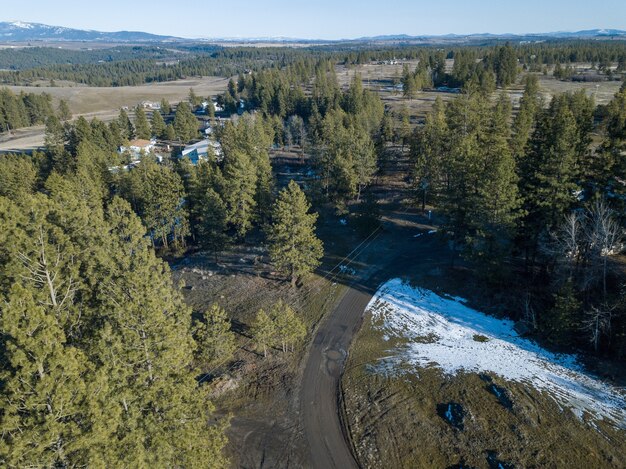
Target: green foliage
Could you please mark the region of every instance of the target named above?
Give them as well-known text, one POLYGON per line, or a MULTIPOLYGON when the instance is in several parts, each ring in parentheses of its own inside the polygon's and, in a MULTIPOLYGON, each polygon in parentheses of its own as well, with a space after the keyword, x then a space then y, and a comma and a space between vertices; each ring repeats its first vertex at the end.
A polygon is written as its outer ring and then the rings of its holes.
POLYGON ((166 133, 167 128, 166 124, 161 114, 158 110, 154 110, 152 115, 151 122, 151 134, 156 137, 160 139, 167 139, 167 131, 166 133))
POLYGON ((135 130, 133 125, 127 113, 124 109, 121 109, 117 120, 117 125, 119 126, 120 134, 123 140, 128 141, 133 139, 135 135, 135 130))
POLYGON ((66 100, 62 99, 59 101, 58 110, 58 116, 61 121, 67 121, 71 119, 72 118, 72 114, 68 104, 66 100))
POLYGON ((280 347, 283 353, 294 350, 294 345, 306 337, 306 327, 302 321, 291 307, 282 300, 278 300, 271 308, 268 314, 263 309, 259 310, 251 327, 251 334, 255 341, 257 346, 263 349, 264 357, 267 357, 268 349, 280 347))
POLYGON ((139 221, 125 201, 114 197, 105 213, 101 207, 91 207, 71 192, 60 190, 64 184, 59 181, 51 195, 24 196, 15 202, 0 197, 0 218, 3 228, 0 238, 0 293, 4 299, 0 319, 0 338, 3 356, 0 423, 3 429, 0 439, 0 458, 6 466, 107 466, 157 467, 181 465, 191 467, 225 467, 223 424, 208 424, 213 408, 207 399, 206 388, 197 385, 190 365, 194 344, 191 334, 191 313, 173 287, 167 266, 155 257, 139 221))
POLYGON ((195 337, 198 347, 195 353, 198 359, 206 362, 207 366, 212 367, 219 365, 231 359, 236 348, 235 335, 231 330, 231 325, 226 311, 215 303, 202 314, 201 320, 197 321, 195 325, 195 337))
POLYGON ((306 328, 301 319, 297 316, 295 311, 287 304, 284 301, 280 300, 274 304, 270 310, 269 316, 274 326, 275 335, 274 336, 274 344, 281 347, 283 352, 291 351, 293 352, 295 344, 303 340, 306 336, 306 328))
POLYGON ((0 132, 8 131, 14 129, 45 123, 47 119, 54 114, 52 107, 52 97, 46 93, 22 93, 15 95, 9 88, 0 88, 0 132))
POLYGON ((290 276, 292 284, 319 265, 323 252, 322 242, 315 235, 315 225, 318 215, 314 213, 309 213, 310 206, 305 195, 292 179, 287 187, 281 191, 273 207, 272 218, 272 223, 268 229, 269 250, 272 261, 278 270, 290 276))
POLYGON ((560 345, 571 343, 576 333, 580 328, 581 303, 576 297, 572 282, 567 282, 554 296, 554 305, 545 317, 546 326, 549 332, 549 339, 553 342, 560 345))
POLYGON ((269 347, 272 347, 276 333, 275 325, 266 312, 260 308, 251 327, 251 334, 257 346, 263 348, 264 357, 267 357, 267 351, 269 347))
POLYGON ((494 60, 494 67, 496 74, 497 84, 505 88, 514 83, 515 83, 518 71, 517 59, 516 54, 512 47, 508 44, 497 49, 494 60))
POLYGON ((151 136, 151 128, 149 123, 145 112, 142 106, 138 106, 135 110, 135 122, 134 124, 136 137, 139 139, 150 140, 151 136))
POLYGON ((177 139, 183 142, 188 142, 198 137, 199 133, 199 127, 198 122, 191 109, 190 105, 186 102, 180 102, 177 107, 173 123, 174 130, 177 139))
POLYGON ((176 247, 182 247, 185 243, 185 238, 189 233, 188 213, 184 205, 184 189, 180 176, 167 166, 159 165, 148 157, 143 157, 140 165, 122 178, 121 185, 121 193, 131 204, 142 220, 154 242, 159 241, 166 250, 172 239, 176 247))
POLYGON ((28 155, 19 155, 8 154, 0 156, 0 196, 4 196, 16 201, 21 197, 34 192, 36 186, 38 175, 37 169, 28 155))

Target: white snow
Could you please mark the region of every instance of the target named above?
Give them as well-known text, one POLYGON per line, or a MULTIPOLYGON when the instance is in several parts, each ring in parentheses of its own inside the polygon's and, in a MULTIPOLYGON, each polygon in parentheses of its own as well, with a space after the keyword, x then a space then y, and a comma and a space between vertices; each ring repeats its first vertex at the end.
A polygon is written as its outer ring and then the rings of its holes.
POLYGON ((12 26, 23 29, 32 29, 33 27, 33 25, 29 23, 27 23, 20 21, 14 21, 10 23, 12 26))
POLYGON ((587 374, 575 355, 551 353, 530 340, 522 337, 513 329, 514 321, 495 318, 467 307, 462 298, 444 298, 431 291, 412 287, 396 278, 383 284, 366 308, 372 312, 375 326, 383 329, 385 340, 394 337, 407 339, 407 344, 391 351, 392 355, 381 360, 381 370, 403 373, 401 364, 411 364, 417 367, 438 367, 444 374, 453 375, 461 371, 493 373, 507 380, 523 383, 538 390, 547 392, 558 404, 568 408, 581 418, 586 413, 593 418, 608 420, 626 429, 626 394, 624 390, 604 383, 587 374), (485 336, 487 341, 477 341, 475 335, 485 336))

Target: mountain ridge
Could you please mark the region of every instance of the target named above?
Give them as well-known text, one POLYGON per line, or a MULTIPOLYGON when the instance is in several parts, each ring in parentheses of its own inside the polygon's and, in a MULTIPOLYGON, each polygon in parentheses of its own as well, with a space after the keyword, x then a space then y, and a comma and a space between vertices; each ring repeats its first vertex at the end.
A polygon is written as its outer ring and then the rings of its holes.
POLYGON ((0 41, 7 42, 49 41, 67 42, 71 41, 132 42, 162 42, 185 41, 241 42, 292 42, 315 43, 380 41, 403 42, 423 41, 432 42, 438 40, 446 41, 453 40, 510 39, 520 40, 527 39, 536 39, 615 38, 626 38, 626 30, 600 28, 576 31, 560 31, 544 33, 526 33, 522 34, 512 33, 489 33, 422 35, 394 34, 367 36, 355 38, 331 39, 296 38, 280 36, 276 37, 226 37, 204 38, 185 38, 148 33, 140 31, 122 31, 106 32, 93 30, 72 28, 20 21, 5 21, 0 23, 0 41))

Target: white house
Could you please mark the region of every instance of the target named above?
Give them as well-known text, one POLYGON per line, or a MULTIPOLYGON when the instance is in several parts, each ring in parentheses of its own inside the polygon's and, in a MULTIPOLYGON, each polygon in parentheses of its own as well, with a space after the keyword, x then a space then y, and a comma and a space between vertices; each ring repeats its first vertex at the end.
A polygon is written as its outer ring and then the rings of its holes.
POLYGON ((220 143, 210 139, 205 139, 191 145, 186 146, 182 152, 181 158, 187 157, 195 166, 201 160, 208 160, 209 156, 214 157, 218 160, 221 160, 222 156, 222 149, 220 143))
POLYGON ((136 139, 131 141, 126 145, 120 147, 119 152, 120 154, 128 152, 133 160, 140 159, 142 152, 145 154, 150 153, 154 148, 156 144, 156 139, 148 140, 140 139, 136 139))

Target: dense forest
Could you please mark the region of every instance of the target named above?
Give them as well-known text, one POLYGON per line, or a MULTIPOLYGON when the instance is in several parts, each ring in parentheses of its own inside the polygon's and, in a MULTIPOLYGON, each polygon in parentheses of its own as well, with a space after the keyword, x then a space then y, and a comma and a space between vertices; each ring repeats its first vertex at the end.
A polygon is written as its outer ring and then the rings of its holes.
MULTIPOLYGON (((23 70, 54 65, 73 65, 146 59, 161 60, 174 60, 183 56, 183 51, 156 46, 119 46, 114 48, 98 49, 87 48, 78 50, 47 47, 36 47, 8 48, 0 49, 0 70, 23 70)), ((213 46, 213 50, 218 48, 213 46)))
MULTIPOLYGON (((445 48, 430 46, 371 47, 366 43, 342 43, 326 46, 317 45, 299 49, 272 47, 261 48, 253 47, 223 48, 207 45, 190 45, 164 49, 152 47, 123 47, 93 51, 70 51, 47 48, 11 49, 0 51, 0 69, 9 69, 0 72, 0 83, 8 85, 26 85, 39 80, 66 80, 96 86, 125 86, 174 80, 186 77, 215 75, 229 77, 247 70, 260 70, 266 68, 281 68, 296 62, 324 59, 349 65, 399 58, 408 59, 421 59, 431 67, 435 63, 444 63, 445 59, 466 57, 465 65, 473 69, 478 61, 478 70, 484 69, 498 74, 501 50, 505 44, 496 43, 478 46, 449 46, 445 48)), ((616 41, 548 41, 538 43, 507 45, 511 56, 528 69, 538 71, 546 65, 588 62, 602 67, 609 63, 617 63, 622 71, 626 63, 626 54, 623 43, 616 41)), ((464 84, 457 75, 454 80, 455 86, 464 84)), ((438 84, 448 83, 440 73, 438 84)))

